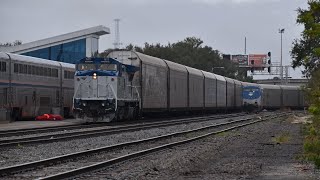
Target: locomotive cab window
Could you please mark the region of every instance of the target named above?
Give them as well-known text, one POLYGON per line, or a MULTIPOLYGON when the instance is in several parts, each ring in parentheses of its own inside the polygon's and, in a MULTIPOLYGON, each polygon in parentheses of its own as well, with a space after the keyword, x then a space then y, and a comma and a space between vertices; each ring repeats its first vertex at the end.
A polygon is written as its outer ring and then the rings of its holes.
POLYGON ((96 69, 95 64, 78 64, 77 66, 77 70, 81 71, 90 70, 95 70, 96 69))
POLYGON ((101 64, 98 69, 102 70, 117 71, 117 65, 115 64, 101 64))

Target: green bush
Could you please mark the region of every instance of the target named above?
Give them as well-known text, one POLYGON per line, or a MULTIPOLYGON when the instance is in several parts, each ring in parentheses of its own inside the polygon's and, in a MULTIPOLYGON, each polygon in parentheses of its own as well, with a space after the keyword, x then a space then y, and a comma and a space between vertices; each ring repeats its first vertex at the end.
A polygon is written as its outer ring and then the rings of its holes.
POLYGON ((310 106, 309 111, 310 112, 313 114, 312 120, 312 124, 306 126, 307 130, 307 132, 304 141, 304 155, 307 160, 312 161, 314 162, 317 168, 320 168, 320 122, 320 117, 318 108, 315 106, 310 106))

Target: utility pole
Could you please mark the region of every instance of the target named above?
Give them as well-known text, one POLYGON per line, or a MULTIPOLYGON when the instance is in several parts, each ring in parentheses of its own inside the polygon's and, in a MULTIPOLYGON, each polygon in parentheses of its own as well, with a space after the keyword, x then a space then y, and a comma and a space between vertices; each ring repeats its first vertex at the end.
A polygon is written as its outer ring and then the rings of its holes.
POLYGON ((246 55, 246 36, 245 38, 245 42, 244 51, 244 55, 246 55))
POLYGON ((285 83, 287 86, 288 82, 288 70, 289 66, 285 66, 285 83))
POLYGON ((115 40, 113 44, 115 49, 120 49, 120 45, 123 43, 120 43, 120 32, 119 25, 120 19, 114 19, 115 23, 115 40))
POLYGON ((282 34, 283 34, 285 29, 283 28, 284 29, 279 29, 279 33, 281 34, 281 52, 280 67, 280 78, 281 76, 280 80, 281 78, 281 84, 283 84, 283 71, 282 56, 282 34))

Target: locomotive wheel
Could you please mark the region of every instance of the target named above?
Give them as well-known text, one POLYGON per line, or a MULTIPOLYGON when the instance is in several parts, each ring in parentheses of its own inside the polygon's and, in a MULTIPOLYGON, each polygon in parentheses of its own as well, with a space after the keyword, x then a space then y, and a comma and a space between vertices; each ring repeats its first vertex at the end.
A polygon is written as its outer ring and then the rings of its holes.
POLYGON ((133 120, 138 120, 140 118, 139 113, 139 107, 135 107, 134 109, 133 116, 133 120))
POLYGON ((119 110, 119 108, 115 113, 115 117, 114 118, 116 122, 119 122, 120 121, 119 110))

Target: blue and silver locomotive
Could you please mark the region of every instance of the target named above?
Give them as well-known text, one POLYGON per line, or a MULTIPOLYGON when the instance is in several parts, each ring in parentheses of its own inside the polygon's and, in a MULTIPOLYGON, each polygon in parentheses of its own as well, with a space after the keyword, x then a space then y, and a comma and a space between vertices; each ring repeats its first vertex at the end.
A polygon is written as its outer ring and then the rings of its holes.
POLYGON ((259 85, 254 84, 250 84, 248 83, 249 84, 243 85, 242 93, 243 101, 243 107, 245 111, 256 111, 261 110, 262 106, 262 91, 259 85))
POLYGON ((77 119, 83 119, 88 122, 91 121, 95 122, 99 121, 106 122, 114 121, 124 119, 132 119, 137 117, 139 113, 139 93, 136 86, 132 85, 132 80, 139 68, 134 66, 122 63, 112 58, 87 58, 82 60, 81 60, 76 64, 75 81, 75 90, 73 99, 74 113, 77 119))

